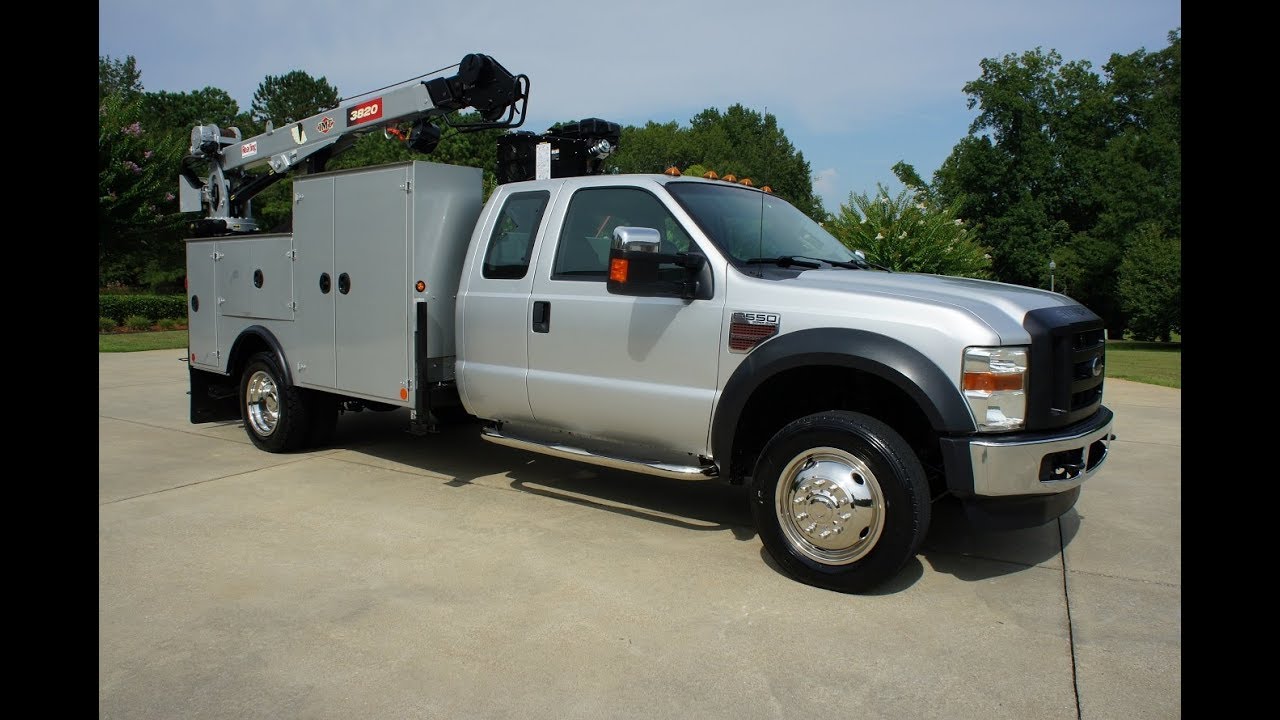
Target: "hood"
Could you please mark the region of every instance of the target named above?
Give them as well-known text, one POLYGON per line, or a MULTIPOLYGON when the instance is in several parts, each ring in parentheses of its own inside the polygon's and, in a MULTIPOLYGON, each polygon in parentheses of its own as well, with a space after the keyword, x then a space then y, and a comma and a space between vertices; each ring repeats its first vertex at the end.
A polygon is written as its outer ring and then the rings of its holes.
POLYGON ((994 329, 1005 343, 1014 344, 1029 342, 1030 338, 1022 323, 1026 313, 1039 308, 1080 305, 1075 300, 1060 294, 1034 288, 992 281, 924 274, 838 269, 806 270, 794 278, 780 281, 791 286, 872 296, 890 297, 929 304, 950 306, 967 311, 994 329))

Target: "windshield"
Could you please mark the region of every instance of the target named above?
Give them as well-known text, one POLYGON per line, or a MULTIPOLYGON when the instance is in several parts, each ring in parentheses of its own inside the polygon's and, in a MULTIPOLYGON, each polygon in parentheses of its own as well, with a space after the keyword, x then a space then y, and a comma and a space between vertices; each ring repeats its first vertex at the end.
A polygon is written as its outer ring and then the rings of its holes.
POLYGON ((738 265, 745 265, 754 260, 793 257, 800 257, 843 262, 856 261, 854 254, 818 224, 782 199, 772 195, 739 187, 696 182, 670 182, 665 187, 693 218, 708 237, 738 265))

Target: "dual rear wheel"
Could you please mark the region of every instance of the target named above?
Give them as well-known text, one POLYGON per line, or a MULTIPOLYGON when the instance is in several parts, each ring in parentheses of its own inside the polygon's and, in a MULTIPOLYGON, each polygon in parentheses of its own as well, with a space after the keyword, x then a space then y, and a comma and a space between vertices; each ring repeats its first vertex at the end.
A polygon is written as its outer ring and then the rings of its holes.
POLYGON ((262 352, 251 356, 242 373, 240 391, 240 406, 247 435, 257 448, 274 453, 294 451, 326 444, 330 441, 336 424, 339 407, 339 399, 332 395, 287 385, 276 359, 271 353, 262 352))

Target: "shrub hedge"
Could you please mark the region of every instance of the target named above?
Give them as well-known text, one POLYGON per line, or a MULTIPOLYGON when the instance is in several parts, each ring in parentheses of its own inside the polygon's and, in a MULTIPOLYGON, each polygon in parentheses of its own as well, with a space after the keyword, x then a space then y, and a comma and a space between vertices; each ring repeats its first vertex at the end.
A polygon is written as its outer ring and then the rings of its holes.
POLYGON ((129 316, 141 316, 155 322, 165 318, 176 318, 185 320, 187 315, 185 294, 166 295, 147 295, 143 294, 121 295, 99 294, 99 316, 111 319, 122 326, 129 316))

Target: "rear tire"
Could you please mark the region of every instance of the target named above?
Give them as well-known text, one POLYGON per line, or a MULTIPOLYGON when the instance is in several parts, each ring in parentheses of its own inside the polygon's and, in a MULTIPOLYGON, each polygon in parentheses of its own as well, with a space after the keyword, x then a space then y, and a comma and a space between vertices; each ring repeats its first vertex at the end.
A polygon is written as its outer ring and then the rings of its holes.
POLYGON ((767 444, 758 461, 752 481, 751 506, 761 539, 770 556, 790 575, 803 583, 843 592, 864 592, 894 577, 915 553, 927 533, 932 513, 926 473, 912 449, 896 431, 877 419, 856 412, 830 411, 801 417, 782 428, 767 444))
POLYGON ((310 429, 310 405, 306 392, 299 388, 285 385, 284 378, 273 355, 262 351, 249 358, 241 377, 239 401, 246 432, 253 444, 264 451, 276 453, 295 451, 306 446, 310 429))

